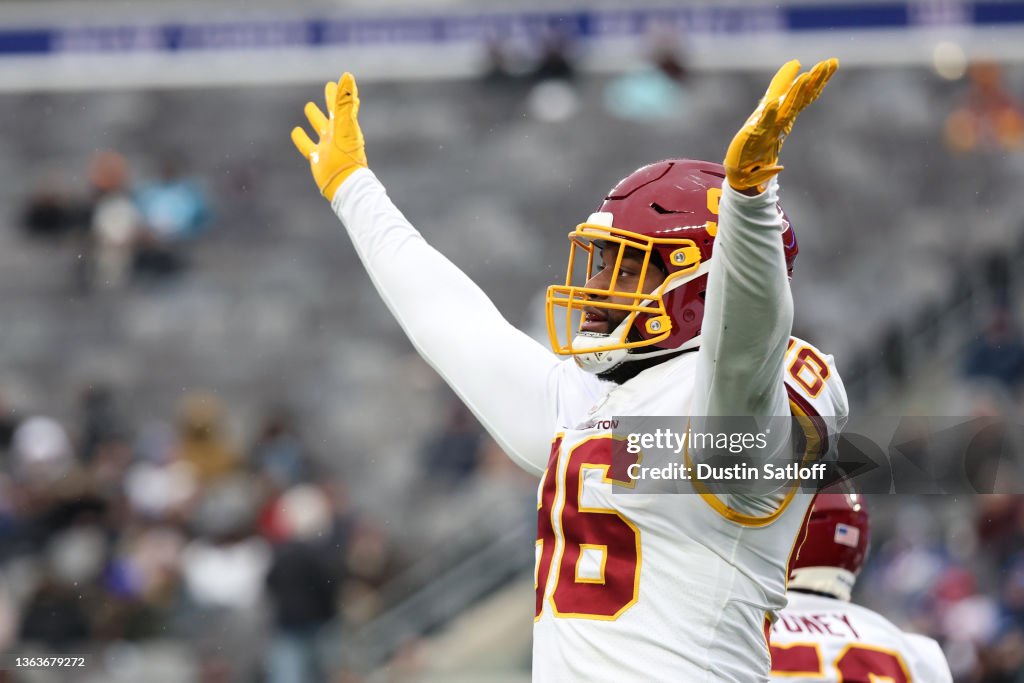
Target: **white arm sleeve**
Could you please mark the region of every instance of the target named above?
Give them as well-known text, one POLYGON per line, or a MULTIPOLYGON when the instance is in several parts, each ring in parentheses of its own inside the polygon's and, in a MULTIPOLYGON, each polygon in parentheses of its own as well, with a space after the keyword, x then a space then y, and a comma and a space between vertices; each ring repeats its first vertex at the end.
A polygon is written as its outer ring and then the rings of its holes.
POLYGON ((742 195, 724 183, 719 209, 719 226, 709 272, 697 373, 696 415, 721 416, 789 416, 788 399, 784 384, 783 363, 793 320, 793 307, 781 237, 783 222, 777 206, 777 181, 773 178, 765 191, 755 196, 742 195))
POLYGON ((551 440, 555 431, 558 357, 506 321, 481 289, 458 268, 429 244, 392 203, 380 181, 368 169, 359 169, 342 184, 333 198, 332 207, 343 223, 375 287, 421 356, 443 377, 505 451, 524 469, 541 474, 547 463, 551 440))
MULTIPOLYGON (((756 421, 743 426, 731 420, 729 429, 765 434, 765 446, 748 453, 747 458, 782 464, 792 451, 790 420, 768 422, 760 418, 790 416, 789 405, 784 379, 783 360, 786 352, 793 318, 793 308, 781 236, 783 224, 777 205, 777 183, 774 178, 762 194, 745 196, 724 183, 719 209, 719 223, 707 284, 701 343, 698 353, 693 420, 699 426, 709 417, 751 416, 756 421)), ((762 515, 775 511, 787 493, 782 488, 770 495, 752 495, 732 486, 708 486, 728 506, 745 514, 762 515)), ((709 451, 693 453, 695 462, 710 457, 709 451)))

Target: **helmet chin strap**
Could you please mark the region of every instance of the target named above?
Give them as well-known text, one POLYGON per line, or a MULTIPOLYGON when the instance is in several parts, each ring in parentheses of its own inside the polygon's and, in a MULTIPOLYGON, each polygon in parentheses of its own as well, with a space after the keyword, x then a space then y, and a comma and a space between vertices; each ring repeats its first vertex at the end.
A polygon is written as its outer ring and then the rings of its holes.
MULTIPOLYGON (((595 374, 604 374, 613 370, 624 362, 646 360, 693 349, 700 346, 701 335, 697 335, 676 348, 634 352, 630 349, 616 349, 608 351, 574 353, 574 360, 583 370, 595 374)), ((598 333, 583 331, 577 333, 572 342, 573 349, 595 348, 607 345, 609 338, 624 339, 627 332, 627 323, 631 318, 627 316, 611 333, 598 333)), ((675 279, 667 286, 662 285, 657 291, 663 295, 709 272, 710 259, 701 263, 697 270, 685 277, 675 279)), ((645 300, 639 303, 644 306, 650 304, 651 300, 645 300)), ((645 347, 635 347, 641 350, 645 347)))
MULTIPOLYGON (((605 351, 576 353, 574 358, 579 367, 592 374, 605 374, 626 362, 647 360, 681 352, 699 347, 702 336, 698 335, 676 348, 660 349, 644 352, 635 352, 631 349, 617 349, 605 351)), ((611 338, 621 339, 627 331, 628 316, 610 333, 579 332, 573 339, 573 349, 582 349, 605 346, 611 338)))
MULTIPOLYGON (((593 374, 600 374, 611 370, 627 360, 629 353, 629 349, 614 349, 605 351, 575 353, 574 358, 575 362, 584 370, 593 374)), ((626 332, 629 317, 627 316, 611 333, 598 333, 583 331, 578 332, 574 338, 572 344, 574 349, 584 349, 605 346, 612 337, 621 338, 626 332)))

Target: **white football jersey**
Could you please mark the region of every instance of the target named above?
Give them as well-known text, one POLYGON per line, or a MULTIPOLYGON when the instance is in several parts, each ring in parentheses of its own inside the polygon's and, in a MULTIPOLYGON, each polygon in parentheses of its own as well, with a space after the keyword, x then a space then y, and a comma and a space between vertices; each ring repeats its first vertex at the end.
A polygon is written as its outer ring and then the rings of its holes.
POLYGON ((343 183, 331 200, 375 286, 417 350, 445 379, 503 449, 520 466, 539 475, 534 679, 538 681, 682 681, 686 683, 767 682, 770 666, 767 630, 771 615, 784 606, 788 560, 812 497, 795 491, 764 496, 716 497, 710 494, 612 494, 612 480, 629 478, 611 468, 613 421, 622 416, 812 416, 805 424, 808 451, 826 450, 848 414, 845 391, 830 357, 789 336, 793 310, 781 237, 786 225, 779 210, 776 180, 757 196, 747 196, 726 187, 708 189, 708 201, 720 202, 714 258, 710 260, 699 350, 661 362, 616 386, 583 371, 571 360, 560 360, 508 322, 478 286, 427 242, 392 203, 372 172, 360 168, 343 183))
MULTIPOLYGON (((623 473, 611 471, 611 434, 615 415, 680 415, 679 405, 689 405, 698 354, 686 354, 644 371, 626 384, 611 389, 567 364, 560 386, 559 420, 561 424, 540 489, 536 575, 536 621, 534 633, 534 681, 624 681, 749 682, 766 680, 770 660, 765 629, 784 604, 789 558, 813 496, 793 491, 774 512, 750 515, 730 508, 709 494, 612 494, 612 480, 623 481, 623 473)), ((846 415, 846 397, 831 360, 804 342, 793 339, 786 354, 786 384, 793 413, 826 416, 820 429, 835 429, 835 415, 846 415)))
POLYGON ((888 620, 867 608, 829 597, 794 591, 789 594, 789 603, 771 629, 772 681, 793 683, 952 683, 952 677, 941 649, 934 640, 918 635, 904 633, 888 620))

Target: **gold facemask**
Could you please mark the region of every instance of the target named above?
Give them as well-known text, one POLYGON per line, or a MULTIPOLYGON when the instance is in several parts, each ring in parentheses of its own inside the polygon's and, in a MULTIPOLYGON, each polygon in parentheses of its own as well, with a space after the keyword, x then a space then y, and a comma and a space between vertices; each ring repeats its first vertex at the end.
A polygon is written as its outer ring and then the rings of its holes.
POLYGON ((573 355, 595 353, 653 345, 667 339, 672 331, 672 322, 665 308, 664 295, 698 270, 702 261, 701 253, 694 240, 682 238, 656 238, 596 223, 583 223, 569 233, 570 251, 565 284, 549 286, 546 295, 546 322, 552 348, 558 355, 573 355), (574 311, 582 313, 584 306, 597 309, 629 311, 625 320, 600 343, 601 337, 576 336, 581 332, 579 326, 573 331, 572 316, 574 311), (606 248, 610 243, 619 245, 612 277, 607 289, 590 288, 585 285, 594 277, 595 249, 606 248), (654 248, 662 246, 673 246, 667 265, 670 272, 662 284, 649 294, 642 291, 654 248), (627 248, 642 252, 642 264, 635 290, 617 288, 619 271, 627 248), (640 313, 649 316, 644 325, 649 338, 628 342, 629 332, 640 313), (582 285, 573 284, 573 273, 580 250, 586 254, 586 279, 582 285), (555 315, 558 307, 565 308, 565 338, 560 340, 555 315), (626 303, 613 303, 608 299, 623 299, 626 303))

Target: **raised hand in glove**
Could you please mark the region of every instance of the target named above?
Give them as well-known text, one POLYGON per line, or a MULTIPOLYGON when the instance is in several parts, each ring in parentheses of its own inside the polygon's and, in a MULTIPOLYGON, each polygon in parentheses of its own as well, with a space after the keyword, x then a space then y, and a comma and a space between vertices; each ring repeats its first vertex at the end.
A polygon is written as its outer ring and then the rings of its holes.
POLYGON ((346 72, 337 83, 331 81, 325 85, 325 98, 328 115, 324 114, 314 102, 307 102, 304 111, 310 124, 319 137, 315 144, 301 127, 295 127, 291 133, 291 139, 300 152, 309 161, 313 177, 321 193, 330 201, 344 180, 356 170, 367 166, 364 138, 358 123, 359 98, 357 86, 353 74, 346 72))
POLYGON ((818 63, 809 71, 798 76, 801 64, 796 60, 789 61, 779 69, 757 107, 733 139, 727 151, 724 162, 728 182, 735 189, 749 194, 763 192, 770 179, 784 168, 777 162, 782 145, 799 113, 818 97, 838 67, 838 60, 833 58, 818 63))

